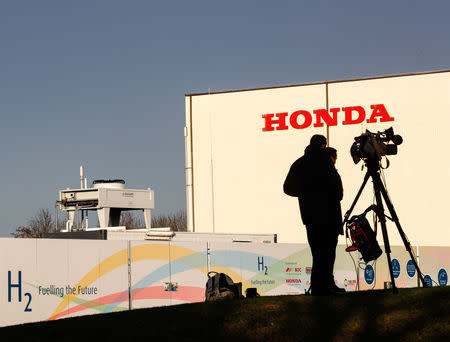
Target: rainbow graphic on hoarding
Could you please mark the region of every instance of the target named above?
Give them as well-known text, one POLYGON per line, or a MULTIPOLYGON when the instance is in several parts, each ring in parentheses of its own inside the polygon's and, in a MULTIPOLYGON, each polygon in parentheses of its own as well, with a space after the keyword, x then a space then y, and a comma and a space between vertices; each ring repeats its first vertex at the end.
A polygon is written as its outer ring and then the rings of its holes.
MULTIPOLYGON (((146 275, 133 285, 131 289, 131 297, 133 301, 151 299, 165 300, 169 299, 193 303, 204 301, 205 287, 185 286, 178 287, 176 291, 165 291, 163 286, 154 284, 166 278, 169 273, 169 268, 172 276, 190 270, 197 270, 206 275, 207 271, 206 262, 206 253, 179 246, 170 246, 170 260, 167 251, 167 245, 150 243, 131 247, 131 263, 147 260, 156 260, 165 261, 166 263, 146 275)), ((263 283, 263 286, 258 286, 258 291, 262 294, 286 283, 284 277, 285 261, 294 259, 301 260, 309 250, 301 250, 280 260, 270 256, 234 250, 217 250, 212 254, 211 261, 214 271, 227 273, 236 282, 242 282, 243 288, 254 287, 254 283, 263 283), (256 266, 255 262, 259 257, 264 258, 265 265, 269 267, 255 272, 256 266), (243 278, 235 269, 252 271, 253 275, 250 279, 243 278), (266 275, 269 268, 271 275, 266 275)), ((47 320, 54 320, 92 308, 100 313, 128 310, 129 289, 120 292, 111 294, 91 300, 85 300, 74 294, 65 295, 47 320), (77 305, 69 307, 72 302, 77 305), (127 307, 121 307, 125 302, 127 307)), ((87 287, 110 272, 128 263, 128 249, 123 249, 105 259, 91 269, 74 287, 87 287)), ((287 285, 299 288, 299 281, 287 285)))

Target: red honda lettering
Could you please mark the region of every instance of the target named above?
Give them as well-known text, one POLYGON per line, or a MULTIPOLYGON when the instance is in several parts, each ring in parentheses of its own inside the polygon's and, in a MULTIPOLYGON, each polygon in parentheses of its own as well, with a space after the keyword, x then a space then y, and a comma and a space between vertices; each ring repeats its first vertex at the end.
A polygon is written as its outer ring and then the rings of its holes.
POLYGON ((331 108, 330 111, 332 114, 332 117, 326 109, 320 109, 312 111, 316 114, 316 123, 312 126, 317 127, 324 127, 324 123, 320 120, 323 119, 328 126, 336 126, 337 124, 337 113, 341 110, 338 108, 331 108))
POLYGON ((306 128, 310 126, 312 122, 312 117, 310 112, 304 110, 300 110, 295 112, 290 116, 290 123, 293 128, 300 129, 306 128), (298 118, 300 115, 304 117, 304 122, 301 124, 298 123, 298 118))
POLYGON ((342 110, 344 110, 345 114, 345 119, 342 123, 343 125, 352 124, 357 124, 363 122, 365 118, 365 111, 363 107, 359 106, 354 106, 352 107, 343 107, 342 110), (355 119, 352 118, 352 112, 355 111, 358 113, 358 117, 355 119))
POLYGON ((277 124, 278 125, 277 130, 286 130, 289 128, 286 124, 286 118, 288 114, 289 113, 286 112, 282 113, 277 113, 276 115, 278 119, 273 119, 274 115, 275 114, 265 114, 261 116, 265 119, 265 126, 262 131, 274 131, 274 129, 273 125, 277 124))
MULTIPOLYGON (((344 113, 344 120, 342 121, 342 125, 357 124, 364 122, 366 115, 365 109, 361 106, 349 106, 349 107, 325 109, 312 110, 316 117, 313 127, 333 126, 337 126, 338 122, 338 113, 342 110, 344 113)), ((262 131, 287 130, 290 124, 291 128, 302 129, 309 127, 312 123, 313 118, 310 112, 305 110, 297 110, 290 115, 288 124, 287 119, 289 113, 285 112, 274 114, 266 114, 262 115, 265 121, 265 125, 262 131)), ((369 119, 367 119, 367 123, 385 122, 394 121, 394 118, 389 115, 384 104, 376 104, 370 106, 372 112, 369 119)))
POLYGON ((370 117, 367 121, 367 123, 375 123, 377 122, 376 117, 380 117, 380 122, 394 121, 394 118, 390 116, 389 115, 384 105, 382 104, 377 104, 375 105, 371 105, 371 109, 373 109, 372 113, 370 117))

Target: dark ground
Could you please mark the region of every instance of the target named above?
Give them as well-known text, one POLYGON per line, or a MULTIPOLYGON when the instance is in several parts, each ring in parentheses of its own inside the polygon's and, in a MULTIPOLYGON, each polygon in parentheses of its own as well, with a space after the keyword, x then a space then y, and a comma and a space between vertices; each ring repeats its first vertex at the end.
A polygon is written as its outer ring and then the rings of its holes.
POLYGON ((395 295, 390 291, 367 291, 347 294, 337 297, 283 296, 193 304, 135 310, 117 313, 95 315, 0 328, 0 341, 163 341, 371 341, 450 341, 450 287, 432 288, 400 289, 399 294, 395 295))

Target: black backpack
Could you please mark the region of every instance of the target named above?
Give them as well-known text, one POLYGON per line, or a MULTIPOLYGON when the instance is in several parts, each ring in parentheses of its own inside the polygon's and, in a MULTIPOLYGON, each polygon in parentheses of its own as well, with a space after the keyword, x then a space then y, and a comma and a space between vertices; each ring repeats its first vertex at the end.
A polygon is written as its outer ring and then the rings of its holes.
POLYGON ((212 301, 226 299, 240 299, 242 296, 242 283, 234 283, 230 277, 224 273, 219 273, 211 270, 208 274, 208 279, 206 284, 205 295, 205 301, 212 301))
POLYGON ((284 182, 283 186, 283 190, 286 195, 294 197, 300 197, 300 192, 299 171, 299 164, 296 160, 291 166, 284 182))

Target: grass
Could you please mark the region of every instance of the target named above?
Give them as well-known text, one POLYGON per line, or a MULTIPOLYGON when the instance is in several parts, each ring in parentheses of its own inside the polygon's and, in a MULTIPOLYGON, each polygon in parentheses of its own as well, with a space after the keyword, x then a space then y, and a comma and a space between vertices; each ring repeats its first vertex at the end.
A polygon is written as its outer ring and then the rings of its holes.
POLYGON ((87 316, 1 328, 0 337, 3 342, 7 339, 37 341, 136 341, 145 339, 155 341, 334 341, 367 341, 376 339, 380 341, 448 341, 450 334, 450 287, 445 287, 424 289, 400 289, 396 296, 390 291, 367 291, 347 294, 337 297, 281 296, 193 304, 134 310, 125 312, 87 316))

